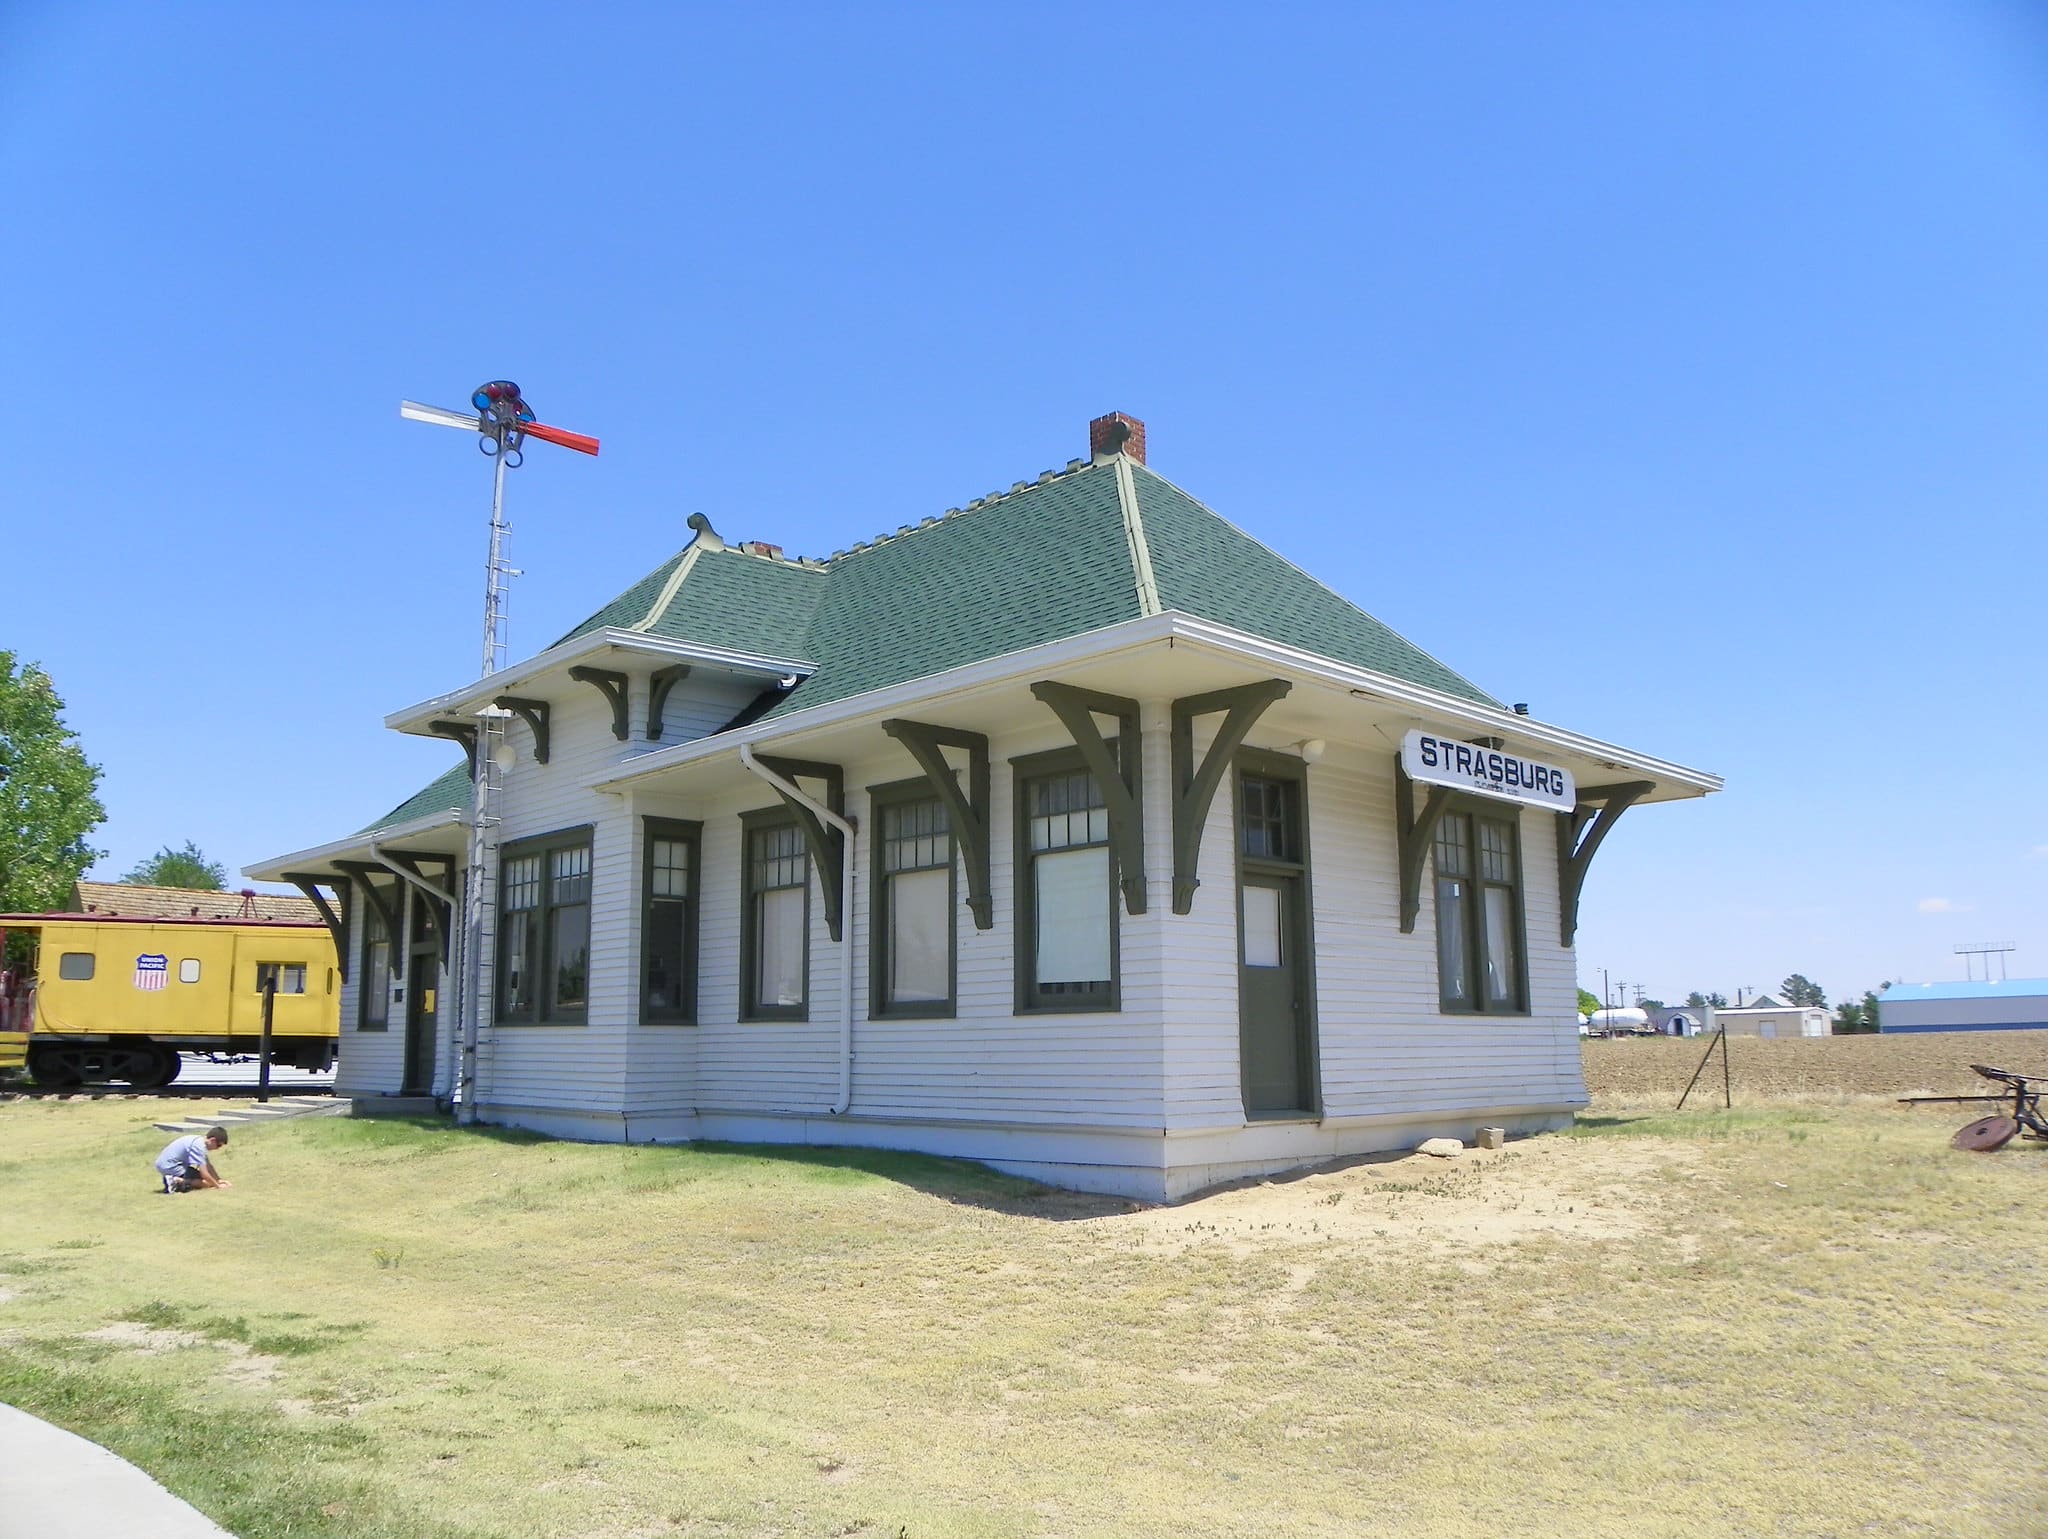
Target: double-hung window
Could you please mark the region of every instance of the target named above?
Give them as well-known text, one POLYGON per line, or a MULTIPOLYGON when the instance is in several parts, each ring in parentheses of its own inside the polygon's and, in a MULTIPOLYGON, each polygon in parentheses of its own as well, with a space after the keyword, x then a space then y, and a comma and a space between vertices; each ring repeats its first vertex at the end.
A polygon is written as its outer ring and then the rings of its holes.
POLYGON ((1118 1008, 1116 873, 1110 847, 1108 807, 1100 787, 1076 754, 1058 754, 1019 762, 1017 844, 1019 938, 1018 1003, 1020 1010, 1109 1010, 1118 1008))
POLYGON ((641 1019, 646 1022, 689 1024, 696 1022, 697 893, 701 824, 650 818, 645 820, 642 931, 641 1019))
POLYGON ((810 859, 801 829, 790 815, 776 809, 744 817, 745 878, 742 923, 743 980, 742 1013, 747 1020, 807 1020, 810 859))
POLYGON ((590 830, 585 827, 507 846, 501 863, 497 944, 497 1018, 503 1022, 534 1024, 581 1024, 587 1019, 592 868, 590 830))
POLYGON ((393 938, 377 905, 366 895, 359 901, 364 920, 363 955, 358 994, 358 1031, 383 1031, 388 1029, 393 938))
POLYGON ((946 806, 924 780, 872 788, 875 820, 871 971, 872 1014, 896 1016, 951 1016, 955 1011, 954 956, 956 900, 954 839, 946 806))
POLYGON ((1526 1013, 1527 1007, 1520 869, 1516 824, 1509 818, 1456 809, 1446 812, 1437 826, 1434 849, 1440 999, 1446 1012, 1526 1013))

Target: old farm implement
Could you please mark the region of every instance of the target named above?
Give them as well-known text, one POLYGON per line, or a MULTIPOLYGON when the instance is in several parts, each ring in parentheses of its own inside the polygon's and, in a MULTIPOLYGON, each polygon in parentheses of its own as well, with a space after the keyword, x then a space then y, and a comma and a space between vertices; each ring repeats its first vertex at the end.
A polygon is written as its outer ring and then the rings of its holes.
POLYGON ((2003 1092, 1977 1099, 2009 1102, 2004 1111, 1977 1119, 1959 1130, 1951 1141, 1955 1148, 1978 1153, 1998 1150, 2024 1131, 2028 1137, 2048 1139, 2048 1117, 2044 1117, 2041 1102, 2044 1088, 2048 1088, 2048 1078, 2023 1075, 1980 1064, 1971 1065, 1977 1074, 2007 1087, 2003 1092))

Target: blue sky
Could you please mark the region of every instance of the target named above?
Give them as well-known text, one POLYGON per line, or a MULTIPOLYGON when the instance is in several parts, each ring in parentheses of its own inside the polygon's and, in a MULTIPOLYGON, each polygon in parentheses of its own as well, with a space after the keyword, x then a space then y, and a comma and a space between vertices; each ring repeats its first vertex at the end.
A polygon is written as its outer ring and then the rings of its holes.
POLYGON ((1669 998, 1811 974, 1835 997, 1893 978, 1958 977, 1957 940, 2016 941, 2015 973, 2048 974, 2040 585, 2048 421, 2048 20, 2026 5, 738 7, 433 8, 9 3, 0 6, 1 643, 48 667, 104 780, 103 876, 188 837, 233 868, 359 827, 442 769, 445 749, 384 731, 382 715, 475 675, 488 476, 462 438, 398 419, 402 396, 454 405, 486 377, 519 379, 544 419, 603 437, 600 459, 539 450, 513 479, 513 655, 547 642, 682 545, 699 508, 726 534, 822 555, 1083 454, 1087 419, 1117 408, 1147 420, 1151 464, 1490 690, 1550 720, 1727 776, 1722 796, 1629 814, 1596 861, 1580 934, 1581 979, 1630 978, 1669 998))

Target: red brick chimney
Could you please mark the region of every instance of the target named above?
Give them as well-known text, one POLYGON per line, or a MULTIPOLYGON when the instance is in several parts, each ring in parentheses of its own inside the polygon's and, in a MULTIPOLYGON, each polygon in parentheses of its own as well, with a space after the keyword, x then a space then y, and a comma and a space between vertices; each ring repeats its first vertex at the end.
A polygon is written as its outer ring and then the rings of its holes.
POLYGON ((1092 459, 1099 460, 1121 452, 1141 465, 1146 462, 1146 435, 1144 422, 1119 412, 1114 412, 1093 420, 1089 425, 1090 453, 1092 459))

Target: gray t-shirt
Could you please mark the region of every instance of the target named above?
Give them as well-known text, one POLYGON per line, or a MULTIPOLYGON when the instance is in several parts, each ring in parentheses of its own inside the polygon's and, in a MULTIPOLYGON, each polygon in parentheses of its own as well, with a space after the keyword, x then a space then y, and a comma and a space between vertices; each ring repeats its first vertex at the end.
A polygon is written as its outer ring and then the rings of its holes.
POLYGON ((195 1172, 205 1167, 211 1159, 204 1135, 192 1134, 175 1139, 156 1157, 155 1168, 164 1175, 177 1175, 188 1170, 195 1172))

